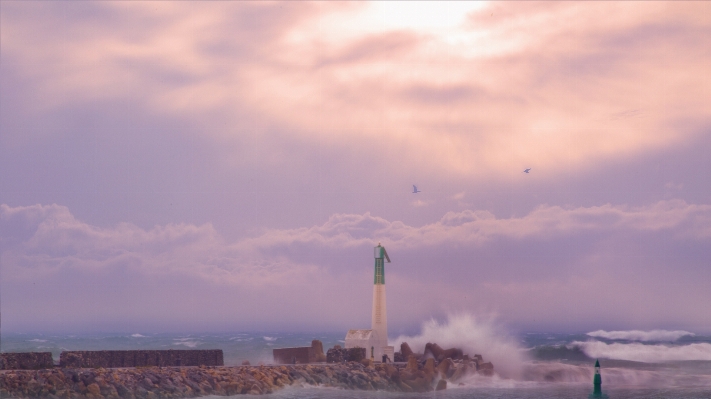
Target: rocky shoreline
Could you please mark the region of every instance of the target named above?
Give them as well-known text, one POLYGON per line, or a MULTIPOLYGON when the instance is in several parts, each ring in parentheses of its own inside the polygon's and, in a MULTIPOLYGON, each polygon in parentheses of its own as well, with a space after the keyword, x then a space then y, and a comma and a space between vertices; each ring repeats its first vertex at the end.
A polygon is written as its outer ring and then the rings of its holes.
POLYGON ((4 398, 132 399, 191 398, 209 395, 226 396, 241 394, 268 394, 287 386, 321 386, 355 390, 377 390, 407 392, 424 392, 446 388, 447 382, 454 383, 466 375, 477 372, 475 362, 455 362, 448 358, 438 364, 431 358, 419 363, 413 355, 407 364, 373 364, 369 361, 334 364, 282 365, 219 367, 152 367, 103 369, 81 369, 7 370, 0 373, 0 396, 4 398))

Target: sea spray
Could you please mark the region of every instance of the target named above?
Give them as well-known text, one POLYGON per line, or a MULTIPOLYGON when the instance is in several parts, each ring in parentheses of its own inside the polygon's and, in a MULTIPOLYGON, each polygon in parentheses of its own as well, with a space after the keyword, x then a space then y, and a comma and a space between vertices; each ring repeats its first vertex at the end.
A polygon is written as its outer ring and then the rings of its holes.
POLYGON ((645 341, 645 342, 654 341, 675 341, 684 336, 695 336, 695 334, 691 332, 680 330, 668 331, 670 330, 653 330, 649 331, 635 330, 613 331, 598 330, 585 334, 592 337, 614 340, 645 341))
POLYGON ((519 346, 516 340, 511 337, 504 328, 494 322, 493 318, 486 320, 479 320, 470 314, 450 314, 444 324, 432 319, 423 323, 421 335, 412 336, 398 336, 393 343, 397 350, 402 342, 407 342, 414 351, 422 353, 427 342, 437 343, 443 348, 460 348, 468 355, 481 354, 486 361, 491 361, 497 373, 503 377, 516 378, 520 376, 525 357, 523 349, 519 346))
POLYGON ((698 361, 711 361, 711 343, 694 343, 683 345, 648 344, 636 343, 609 343, 598 341, 588 341, 584 342, 576 341, 569 346, 576 346, 581 348, 586 355, 595 358, 604 358, 642 362, 698 361))

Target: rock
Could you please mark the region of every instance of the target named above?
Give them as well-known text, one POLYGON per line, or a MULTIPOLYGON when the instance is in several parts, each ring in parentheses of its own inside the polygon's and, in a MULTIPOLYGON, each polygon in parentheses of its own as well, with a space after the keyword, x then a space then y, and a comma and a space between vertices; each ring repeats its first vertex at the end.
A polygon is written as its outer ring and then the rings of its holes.
POLYGON ((429 374, 434 375, 435 373, 435 366, 434 359, 430 358, 428 359, 427 359, 424 366, 424 370, 426 374, 429 374))
POLYGON ((240 363, 244 366, 248 366, 251 365, 249 360, 245 360, 240 363))
POLYGON ((492 363, 490 362, 480 363, 478 369, 478 373, 487 376, 492 376, 494 372, 494 368, 492 363))
POLYGON ((413 356, 411 355, 408 360, 408 363, 406 367, 406 370, 412 373, 416 372, 418 370, 417 359, 413 356))
POLYGON ((424 377, 430 384, 431 385, 433 383, 437 376, 437 371, 436 371, 434 359, 430 358, 426 360, 426 361, 422 371, 424 373, 424 377))
POLYGON ((449 377, 448 377, 450 381, 455 382, 467 375, 467 373, 471 371, 472 372, 476 371, 475 367, 469 364, 469 363, 466 363, 462 364, 454 370, 453 374, 449 377))
POLYGON ((409 359, 410 356, 414 354, 409 345, 407 342, 403 342, 400 347, 400 352, 402 355, 404 359, 409 359))
POLYGON ((447 386, 447 381, 443 379, 440 379, 437 384, 435 390, 437 391, 446 390, 447 386))
POLYGON ((443 353, 443 349, 438 345, 435 343, 426 343, 424 353, 427 357, 428 353, 432 355, 433 357, 439 361, 443 353))
POLYGON ((451 358, 447 358, 440 362, 440 363, 437 368, 440 374, 441 378, 448 378, 452 376, 452 375, 455 371, 454 363, 451 358))
POLYGON ((97 383, 93 383, 87 386, 87 388, 88 392, 96 397, 100 397, 101 395, 101 391, 99 385, 95 384, 97 383))
POLYGON ((442 357, 441 359, 437 359, 440 361, 444 359, 449 358, 453 360, 459 360, 463 359, 463 352, 461 349, 455 348, 451 348, 443 351, 441 355, 442 357))

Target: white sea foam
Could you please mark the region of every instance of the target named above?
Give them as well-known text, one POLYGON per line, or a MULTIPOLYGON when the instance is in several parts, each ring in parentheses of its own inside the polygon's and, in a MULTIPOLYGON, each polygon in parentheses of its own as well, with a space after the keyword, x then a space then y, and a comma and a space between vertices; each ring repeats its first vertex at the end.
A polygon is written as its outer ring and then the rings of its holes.
POLYGON ((202 343, 198 341, 182 340, 180 342, 176 342, 175 345, 183 345, 190 348, 194 348, 202 343))
POLYGON ((39 339, 33 339, 29 340, 29 342, 47 342, 47 340, 39 339))
POLYGON ((274 341, 278 338, 274 337, 271 337, 265 336, 262 338, 266 341, 274 341))
POLYGON ((645 331, 639 330, 617 331, 609 331, 600 330, 587 333, 588 336, 607 339, 616 340, 647 341, 675 341, 684 336, 694 336, 695 334, 687 331, 679 330, 670 331, 668 330, 657 330, 645 331))
POLYGON ((135 337, 137 338, 141 337, 145 337, 144 335, 137 333, 133 334, 132 333, 131 337, 135 337))
POLYGON ((481 354, 485 361, 492 361, 495 371, 503 376, 510 377, 516 377, 520 375, 524 359, 523 352, 515 339, 511 338, 501 326, 497 325, 493 319, 485 320, 479 320, 469 314, 457 314, 448 316, 446 323, 440 323, 433 319, 423 323, 421 334, 416 336, 400 336, 392 342, 398 351, 401 342, 407 342, 413 351, 423 353, 426 342, 438 343, 443 348, 460 348, 468 355, 481 354))
POLYGON ((570 346, 579 346, 585 354, 593 358, 604 358, 656 363, 657 362, 680 361, 704 360, 711 361, 711 344, 707 343, 693 343, 685 345, 669 345, 659 344, 653 345, 638 343, 613 343, 609 344, 601 341, 589 341, 585 342, 575 341, 570 346))

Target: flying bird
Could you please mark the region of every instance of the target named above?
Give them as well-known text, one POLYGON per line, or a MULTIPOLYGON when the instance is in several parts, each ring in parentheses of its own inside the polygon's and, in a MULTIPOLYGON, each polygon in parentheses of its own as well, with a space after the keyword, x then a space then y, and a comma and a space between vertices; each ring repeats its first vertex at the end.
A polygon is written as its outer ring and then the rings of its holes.
POLYGON ((523 171, 523 172, 528 174, 530 172, 531 168, 528 168, 523 171))
POLYGON ((413 187, 413 192, 411 193, 416 193, 414 194, 421 192, 414 184, 413 187))

